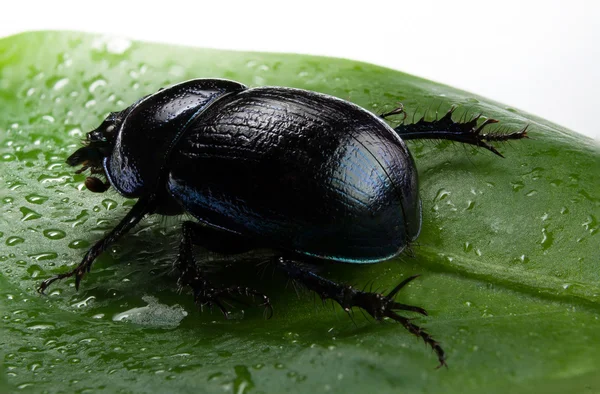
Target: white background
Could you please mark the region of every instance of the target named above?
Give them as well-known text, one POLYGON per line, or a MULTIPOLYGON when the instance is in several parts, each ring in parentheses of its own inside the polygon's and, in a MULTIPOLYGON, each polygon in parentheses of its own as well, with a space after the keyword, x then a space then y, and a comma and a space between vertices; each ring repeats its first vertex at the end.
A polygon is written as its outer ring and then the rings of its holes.
POLYGON ((31 1, 3 0, 0 9, 0 37, 27 30, 60 29, 107 33, 137 39, 215 48, 303 53, 351 58, 390 67, 470 91, 548 119, 578 132, 600 139, 600 0, 548 1, 505 0, 491 2, 462 0, 442 1, 333 1, 295 0, 230 2, 223 0, 202 1, 148 0, 141 2, 125 1, 31 1))

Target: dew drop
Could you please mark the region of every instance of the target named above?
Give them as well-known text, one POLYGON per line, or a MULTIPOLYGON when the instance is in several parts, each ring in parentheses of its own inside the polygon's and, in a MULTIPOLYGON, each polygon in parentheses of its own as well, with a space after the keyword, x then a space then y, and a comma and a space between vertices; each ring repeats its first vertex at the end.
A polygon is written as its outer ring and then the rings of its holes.
POLYGON ((77 137, 79 138, 83 136, 83 131, 79 128, 75 128, 68 131, 68 135, 72 137, 77 137))
POLYGON ((119 37, 112 37, 106 41, 106 51, 113 54, 123 54, 132 46, 132 42, 127 39, 119 37))
POLYGON ((438 191, 435 198, 434 197, 434 202, 439 201, 441 201, 448 197, 450 194, 450 192, 442 188, 443 189, 438 190, 438 191))
POLYGON ((43 272, 42 268, 38 265, 35 264, 28 267, 27 271, 29 274, 31 278, 35 278, 39 276, 43 272))
POLYGON ((101 87, 103 87, 107 85, 107 84, 106 80, 102 79, 97 79, 91 83, 88 89, 90 93, 94 93, 95 90, 101 87))
POLYGON ((514 192, 516 192, 520 190, 524 187, 524 183, 520 181, 515 181, 517 182, 511 182, 511 185, 514 192))
POLYGON ((463 246, 464 251, 468 253, 469 252, 473 249, 473 247, 471 243, 467 241, 467 242, 464 243, 464 248, 463 246))
POLYGON ((55 82, 52 88, 52 89, 57 91, 62 89, 64 87, 69 83, 69 79, 67 78, 62 78, 55 82))
POLYGON ((89 302, 93 301, 97 297, 93 296, 90 296, 85 299, 79 302, 72 304, 72 306, 78 308, 82 308, 87 307, 89 302))
POLYGON ((118 204, 117 202, 111 199, 104 199, 102 202, 103 207, 107 210, 112 210, 116 208, 118 204))
POLYGON ((63 238, 67 235, 64 231, 56 229, 48 229, 43 231, 43 235, 47 238, 53 240, 58 240, 63 238))
POLYGON ((250 372, 246 366, 240 365, 236 365, 234 369, 236 376, 233 383, 233 392, 237 394, 243 394, 249 392, 255 385, 252 379, 250 372))
POLYGON ((89 247, 89 242, 85 240, 75 240, 70 243, 69 243, 68 247, 72 249, 81 249, 89 247))
POLYGON ((6 239, 5 243, 8 246, 14 246, 18 244, 22 243, 25 241, 24 239, 20 237, 13 236, 6 239))
POLYGON ((35 220, 41 218, 40 214, 26 207, 21 207, 20 210, 23 216, 22 215, 21 221, 26 221, 35 220))
POLYGON ((542 228, 543 237, 541 242, 542 248, 545 252, 547 250, 553 245, 554 239, 553 233, 547 230, 547 228, 542 228))
POLYGON ((50 260, 56 259, 58 256, 58 254, 54 252, 42 252, 44 253, 33 254, 28 256, 30 257, 37 261, 41 261, 50 260))

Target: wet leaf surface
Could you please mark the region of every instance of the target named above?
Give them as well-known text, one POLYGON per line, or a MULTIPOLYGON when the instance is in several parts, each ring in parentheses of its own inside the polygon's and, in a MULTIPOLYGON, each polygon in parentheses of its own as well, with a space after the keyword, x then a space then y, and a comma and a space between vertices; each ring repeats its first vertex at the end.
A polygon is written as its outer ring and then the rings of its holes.
MULTIPOLYGON (((468 93, 377 66, 345 60, 293 55, 230 52, 141 43, 77 33, 41 32, 0 39, 0 353, 3 371, 0 386, 42 392, 231 392, 238 393, 325 392, 528 392, 600 392, 600 253, 600 149, 596 142, 543 120, 468 93), (311 294, 297 294, 284 277, 268 268, 258 275, 251 256, 227 264, 226 280, 255 285, 274 299, 275 316, 266 322, 261 310, 247 309, 242 319, 224 321, 217 312, 197 311, 189 294, 178 294, 171 266, 179 239, 178 220, 150 217, 97 262, 78 293, 68 280, 52 287, 46 297, 35 293, 39 281, 76 266, 87 248, 120 220, 133 203, 112 190, 98 196, 84 189, 85 174, 78 175, 63 162, 105 115, 167 85, 197 77, 229 78, 251 85, 280 85, 310 89, 350 100, 376 113, 389 111, 402 101, 411 118, 432 117, 456 105, 455 119, 480 113, 501 120, 500 127, 513 132, 529 123, 531 139, 498 146, 507 158, 449 143, 416 142, 409 144, 420 173, 424 215, 423 230, 411 256, 375 265, 327 265, 322 274, 334 279, 387 290, 411 274, 423 275, 400 294, 401 302, 424 306, 431 316, 415 318, 445 346, 450 369, 435 370, 436 358, 428 348, 396 324, 371 322, 356 311, 352 320, 338 308, 316 302, 311 294)), ((224 261, 201 251, 202 259, 222 268, 224 261)))

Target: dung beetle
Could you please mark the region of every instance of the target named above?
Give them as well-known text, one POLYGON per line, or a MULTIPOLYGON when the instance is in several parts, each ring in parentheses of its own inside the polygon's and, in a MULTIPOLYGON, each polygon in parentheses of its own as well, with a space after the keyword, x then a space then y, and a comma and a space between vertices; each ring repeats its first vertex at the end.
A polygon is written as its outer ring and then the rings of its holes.
POLYGON ((185 221, 182 226, 182 238, 175 266, 180 272, 178 285, 191 287, 197 305, 215 305, 228 317, 224 299, 237 295, 258 297, 268 312, 273 312, 268 297, 250 288, 238 286, 223 286, 211 283, 193 258, 193 244, 224 253, 239 253, 260 247, 267 247, 277 252, 272 261, 292 278, 323 298, 337 301, 346 312, 357 306, 377 320, 387 317, 399 322, 410 332, 424 340, 436 352, 440 365, 445 365, 444 352, 438 341, 397 311, 411 311, 426 315, 425 309, 396 302, 395 295, 416 276, 405 279, 388 294, 363 291, 325 279, 314 272, 314 264, 325 261, 360 264, 384 261, 402 253, 419 235, 422 217, 417 172, 413 159, 404 141, 414 139, 451 140, 484 148, 502 156, 489 142, 525 138, 527 129, 512 133, 486 134, 481 131, 496 120, 456 122, 452 120, 452 110, 439 119, 391 127, 383 119, 404 113, 401 107, 379 116, 347 101, 311 91, 281 87, 247 87, 237 82, 219 79, 196 79, 174 85, 142 98, 124 110, 110 114, 98 128, 88 133, 86 143, 67 159, 67 164, 105 176, 105 182, 92 175, 84 182, 91 191, 104 192, 112 185, 122 196, 139 199, 120 223, 88 250, 81 263, 73 270, 45 280, 38 289, 43 293, 53 281, 75 276, 77 288, 97 257, 148 214, 174 215, 190 213, 197 221, 185 221))

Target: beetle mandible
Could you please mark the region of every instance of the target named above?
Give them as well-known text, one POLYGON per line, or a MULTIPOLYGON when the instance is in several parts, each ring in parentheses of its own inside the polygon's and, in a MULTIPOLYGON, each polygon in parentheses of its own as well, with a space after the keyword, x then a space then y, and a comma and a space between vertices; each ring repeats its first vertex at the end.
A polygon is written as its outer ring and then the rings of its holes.
POLYGON ((478 126, 477 118, 464 122, 453 122, 451 110, 440 119, 390 127, 383 119, 403 113, 402 107, 379 116, 347 101, 320 93, 284 87, 265 87, 249 88, 237 82, 219 79, 195 79, 172 86, 142 98, 123 111, 111 113, 98 128, 88 133, 85 145, 67 158, 67 163, 106 177, 106 182, 92 175, 84 182, 90 191, 103 192, 112 185, 122 196, 139 199, 120 223, 88 250, 81 263, 73 270, 45 280, 38 289, 41 293, 57 280, 75 276, 76 289, 97 257, 148 214, 175 215, 187 212, 198 221, 184 221, 182 229, 183 236, 175 266, 180 271, 179 285, 191 287, 197 305, 216 305, 227 317, 229 312, 221 300, 235 294, 258 296, 272 313, 268 297, 250 288, 212 284, 205 276, 193 257, 193 244, 228 253, 238 253, 260 247, 268 247, 278 252, 273 262, 292 278, 326 299, 335 300, 346 312, 355 307, 361 308, 377 320, 387 317, 399 322, 410 332, 420 337, 436 352, 440 365, 445 365, 444 350, 433 337, 396 311, 409 311, 427 314, 423 308, 395 302, 395 295, 416 276, 405 279, 388 294, 363 291, 328 280, 316 274, 308 264, 326 260, 347 263, 375 263, 397 256, 418 237, 421 226, 421 205, 416 167, 404 141, 414 139, 451 140, 484 148, 502 156, 489 142, 525 138, 526 128, 514 133, 484 134, 484 126, 497 121, 489 118, 478 126))

